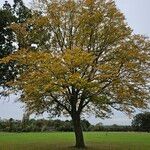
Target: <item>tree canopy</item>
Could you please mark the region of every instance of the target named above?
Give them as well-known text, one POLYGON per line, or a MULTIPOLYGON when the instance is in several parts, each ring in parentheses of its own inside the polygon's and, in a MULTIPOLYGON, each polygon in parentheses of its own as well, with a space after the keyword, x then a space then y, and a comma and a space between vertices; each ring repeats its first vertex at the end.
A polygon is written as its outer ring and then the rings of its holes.
POLYGON ((11 25, 11 28, 15 31, 22 46, 18 51, 7 57, 1 60, 1 62, 6 63, 13 61, 18 63, 20 74, 16 79, 7 84, 13 86, 13 90, 20 90, 22 94, 20 100, 26 103, 28 109, 34 112, 40 113, 47 111, 53 115, 68 114, 72 116, 76 135, 76 147, 84 147, 82 131, 80 124, 80 115, 87 113, 93 113, 100 117, 106 117, 110 115, 113 108, 128 113, 132 113, 135 108, 146 108, 149 100, 149 87, 148 83, 150 70, 149 66, 150 58, 149 52, 150 48, 150 42, 148 38, 140 35, 134 35, 132 31, 125 21, 124 15, 116 8, 115 3, 111 0, 87 0, 81 1, 67 0, 63 1, 59 0, 52 1, 40 0, 35 9, 33 17, 25 22, 11 25))

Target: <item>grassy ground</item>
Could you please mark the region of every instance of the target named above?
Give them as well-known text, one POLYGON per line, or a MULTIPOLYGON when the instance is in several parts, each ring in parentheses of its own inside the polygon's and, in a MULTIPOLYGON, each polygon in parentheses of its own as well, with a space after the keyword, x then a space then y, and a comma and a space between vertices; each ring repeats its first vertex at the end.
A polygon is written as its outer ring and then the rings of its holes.
MULTIPOLYGON (((0 133, 0 150, 69 150, 74 148, 70 147, 74 145, 74 133, 57 132, 54 132, 50 133, 0 133)), ((150 134, 148 133, 135 133, 131 132, 127 133, 119 132, 107 132, 109 133, 103 132, 86 132, 84 134, 87 147, 88 150, 150 150, 150 134)))

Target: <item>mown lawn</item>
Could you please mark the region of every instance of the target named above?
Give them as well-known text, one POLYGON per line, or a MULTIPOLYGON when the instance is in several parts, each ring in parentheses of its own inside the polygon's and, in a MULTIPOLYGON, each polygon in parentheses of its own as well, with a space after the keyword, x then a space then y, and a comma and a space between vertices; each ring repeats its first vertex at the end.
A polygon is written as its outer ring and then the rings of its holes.
MULTIPOLYGON (((0 133, 0 150, 64 150, 75 149, 72 147, 74 144, 74 133, 68 132, 52 132, 50 133, 0 133)), ((90 150, 150 150, 150 134, 148 133, 120 132, 91 132, 86 132, 84 133, 87 149, 90 150)))

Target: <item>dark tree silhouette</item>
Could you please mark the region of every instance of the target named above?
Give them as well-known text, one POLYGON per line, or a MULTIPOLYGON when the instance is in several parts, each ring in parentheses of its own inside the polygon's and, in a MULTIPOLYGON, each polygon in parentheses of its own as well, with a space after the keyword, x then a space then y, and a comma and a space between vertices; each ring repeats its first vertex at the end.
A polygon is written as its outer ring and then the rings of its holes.
POLYGON ((133 119, 132 124, 132 128, 133 126, 134 130, 139 131, 145 131, 150 132, 150 112, 146 112, 144 113, 140 113, 136 115, 133 119))

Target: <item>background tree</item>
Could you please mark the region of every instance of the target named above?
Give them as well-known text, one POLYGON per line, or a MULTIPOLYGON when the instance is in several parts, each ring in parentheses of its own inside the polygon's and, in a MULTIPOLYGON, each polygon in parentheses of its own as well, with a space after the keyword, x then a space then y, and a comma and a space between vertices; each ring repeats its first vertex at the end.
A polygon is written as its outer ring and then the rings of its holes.
POLYGON ((30 113, 29 112, 25 112, 23 115, 22 121, 22 125, 20 126, 22 126, 22 130, 27 131, 28 129, 29 121, 30 117, 30 113))
MULTIPOLYGON (((24 4, 22 0, 14 0, 14 3, 13 8, 6 0, 3 6, 0 10, 0 21, 1 19, 0 26, 0 58, 6 57, 7 55, 11 54, 18 49, 16 48, 21 45, 19 43, 19 41, 16 36, 14 32, 10 27, 11 24, 16 22, 17 23, 23 22, 26 21, 27 18, 31 17, 31 10, 27 8, 24 4), (17 44, 18 42, 18 45, 17 44)), ((14 61, 6 64, 0 64, 0 84, 1 86, 6 87, 6 85, 5 83, 13 79, 18 74, 18 70, 16 66, 16 64, 14 61)), ((3 95, 6 92, 2 92, 3 95)))
POLYGON ((29 18, 31 18, 32 14, 31 10, 27 7, 25 5, 23 1, 21 0, 14 0, 13 11, 13 12, 17 19, 17 23, 21 23, 24 22, 29 18))
MULTIPOLYGON (((10 54, 15 50, 15 45, 14 47, 13 43, 15 40, 14 34, 12 29, 8 27, 11 23, 15 21, 15 18, 12 12, 12 9, 9 3, 6 1, 2 8, 0 10, 0 42, 0 58, 6 57, 6 56, 10 54)), ((4 64, 4 63, 0 65, 0 85, 4 85, 5 82, 10 80, 14 77, 15 73, 13 68, 14 66, 14 65, 11 61, 10 63, 4 64)))
POLYGON ((81 148, 85 147, 81 125, 81 121, 80 116, 88 112, 93 113, 98 117, 104 118, 112 114, 112 108, 125 112, 128 114, 133 112, 135 108, 146 108, 148 103, 149 94, 147 81, 149 80, 149 56, 150 44, 149 39, 139 35, 134 35, 126 23, 123 15, 116 7, 114 1, 100 0, 94 0, 76 1, 72 0, 60 1, 52 1, 42 0, 39 4, 39 9, 41 9, 41 15, 37 14, 37 6, 36 11, 32 18, 21 24, 14 24, 11 26, 17 35, 22 46, 19 51, 1 60, 2 63, 7 63, 13 60, 17 61, 21 65, 20 70, 21 74, 11 82, 7 84, 13 86, 15 90, 21 91, 22 95, 19 99, 26 104, 29 111, 40 113, 47 111, 52 115, 69 114, 73 121, 76 140, 76 147, 81 148), (37 45, 33 50, 33 44, 37 45))
POLYGON ((82 120, 81 121, 81 126, 83 131, 88 131, 91 124, 90 124, 88 120, 84 119, 82 120))
POLYGON ((104 127, 102 123, 98 123, 91 129, 94 131, 103 131, 104 129, 104 127))
POLYGON ((146 112, 144 113, 140 113, 134 116, 136 117, 133 118, 132 125, 133 129, 137 131, 145 131, 150 132, 150 112, 146 112))

